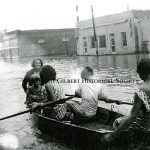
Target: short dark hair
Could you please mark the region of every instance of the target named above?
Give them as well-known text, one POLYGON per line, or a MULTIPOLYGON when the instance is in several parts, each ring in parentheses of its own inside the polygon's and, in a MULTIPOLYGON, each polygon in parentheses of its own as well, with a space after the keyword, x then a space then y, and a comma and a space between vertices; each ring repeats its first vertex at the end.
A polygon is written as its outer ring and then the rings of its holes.
POLYGON ((137 72, 142 80, 145 81, 147 80, 149 75, 150 75, 150 58, 142 58, 138 61, 137 66, 137 72))
POLYGON ((41 68, 43 65, 43 61, 41 59, 37 58, 33 60, 31 64, 32 67, 35 67, 35 61, 38 60, 41 62, 41 68))
POLYGON ((55 69, 51 66, 50 65, 46 65, 44 66, 43 66, 40 72, 41 83, 44 84, 45 84, 49 81, 52 80, 56 80, 56 73, 55 69))
POLYGON ((36 82, 34 81, 40 81, 41 82, 40 76, 37 74, 32 74, 30 78, 30 81, 32 84, 36 82))
POLYGON ((94 73, 92 68, 88 66, 86 66, 85 69, 93 75, 94 73))

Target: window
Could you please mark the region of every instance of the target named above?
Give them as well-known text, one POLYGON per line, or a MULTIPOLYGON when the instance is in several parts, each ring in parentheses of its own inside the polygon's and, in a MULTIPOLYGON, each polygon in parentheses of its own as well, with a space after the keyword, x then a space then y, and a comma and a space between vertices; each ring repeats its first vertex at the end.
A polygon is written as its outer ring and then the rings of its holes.
POLYGON ((9 40, 4 40, 4 44, 3 45, 7 47, 8 45, 9 47, 9 40))
POLYGON ((38 39, 38 44, 42 44, 45 43, 44 39, 40 38, 42 39, 38 39))
POLYGON ((68 36, 64 36, 66 37, 63 37, 62 41, 64 42, 68 42, 69 41, 69 37, 68 36))
POLYGON ((9 39, 9 46, 16 46, 17 44, 17 39, 9 39))
POLYGON ((11 50, 11 54, 13 57, 17 57, 18 55, 18 49, 16 48, 12 49, 11 50))
POLYGON ((84 52, 87 53, 87 44, 86 37, 83 37, 83 42, 84 52))
POLYGON ((91 38, 91 48, 95 48, 95 37, 93 35, 91 38))
POLYGON ((87 43, 88 42, 84 41, 84 52, 87 53, 87 43))
POLYGON ((99 47, 101 48, 105 48, 106 46, 106 39, 105 35, 101 35, 103 36, 99 36, 99 47))
POLYGON ((114 37, 114 33, 112 33, 111 32, 110 37, 114 37))
POLYGON ((121 32, 122 40, 122 46, 127 46, 127 41, 126 32, 121 32))

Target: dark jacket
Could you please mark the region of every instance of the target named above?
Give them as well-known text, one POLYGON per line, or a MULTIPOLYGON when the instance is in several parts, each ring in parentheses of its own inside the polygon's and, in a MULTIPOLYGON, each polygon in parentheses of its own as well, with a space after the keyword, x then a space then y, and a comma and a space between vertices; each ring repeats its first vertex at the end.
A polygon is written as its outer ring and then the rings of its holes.
POLYGON ((22 83, 22 86, 25 92, 27 91, 28 86, 31 86, 30 78, 33 73, 34 75, 34 73, 33 69, 32 69, 28 71, 25 76, 22 83))

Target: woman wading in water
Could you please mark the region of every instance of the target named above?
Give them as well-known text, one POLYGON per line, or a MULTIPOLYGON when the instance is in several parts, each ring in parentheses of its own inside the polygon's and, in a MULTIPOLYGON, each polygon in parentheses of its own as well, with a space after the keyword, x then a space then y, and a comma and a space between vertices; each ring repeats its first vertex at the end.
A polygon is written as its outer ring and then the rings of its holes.
POLYGON ((31 75, 35 74, 39 74, 40 71, 42 66, 43 66, 43 61, 40 59, 34 59, 31 65, 32 67, 32 69, 27 72, 23 80, 22 85, 23 88, 26 94, 26 92, 29 86, 33 85, 32 84, 30 81, 30 79, 31 75))

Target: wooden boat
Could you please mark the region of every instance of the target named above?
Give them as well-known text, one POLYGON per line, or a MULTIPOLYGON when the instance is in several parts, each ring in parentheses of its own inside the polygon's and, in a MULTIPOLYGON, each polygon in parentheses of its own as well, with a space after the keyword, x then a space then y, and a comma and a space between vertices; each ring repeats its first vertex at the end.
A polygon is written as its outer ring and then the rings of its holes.
POLYGON ((33 115, 34 124, 38 129, 54 138, 62 141, 68 144, 73 145, 82 149, 89 150, 105 149, 105 147, 103 143, 102 145, 101 139, 104 134, 108 133, 113 131, 113 123, 116 118, 124 116, 121 114, 104 108, 98 107, 97 115, 91 118, 74 119, 71 123, 60 121, 46 117, 36 112, 33 115))

